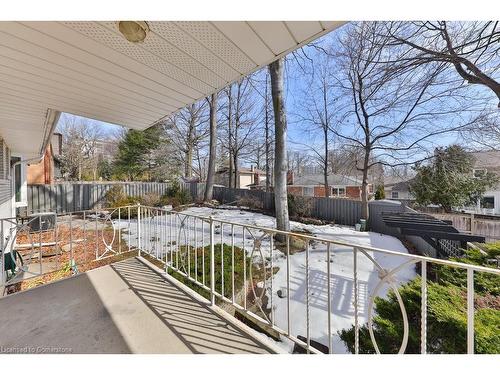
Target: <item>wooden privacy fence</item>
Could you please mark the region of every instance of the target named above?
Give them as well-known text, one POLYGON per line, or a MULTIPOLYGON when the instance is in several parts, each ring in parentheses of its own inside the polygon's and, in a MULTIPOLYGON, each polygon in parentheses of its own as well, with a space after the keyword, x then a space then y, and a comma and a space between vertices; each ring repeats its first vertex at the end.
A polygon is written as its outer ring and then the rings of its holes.
MULTIPOLYGON (((354 226, 361 218, 361 209, 362 205, 361 201, 339 198, 313 197, 299 197, 308 201, 310 206, 310 217, 322 220, 335 222, 336 224, 354 226)), ((274 194, 258 190, 238 189, 231 189, 224 187, 214 186, 213 198, 224 204, 235 204, 239 202, 243 205, 251 200, 257 201, 263 210, 274 212, 274 194)))
POLYGON ((104 199, 107 191, 116 186, 121 186, 126 195, 136 197, 142 196, 149 193, 164 194, 171 185, 168 183, 146 182, 117 182, 95 183, 84 183, 80 182, 74 183, 69 182, 50 185, 28 185, 27 190, 28 210, 28 214, 43 212, 54 212, 61 213, 72 212, 91 209, 105 205, 104 199))
POLYGON ((182 189, 189 191, 189 192, 191 196, 194 201, 199 201, 203 200, 204 196, 205 188, 205 183, 197 182, 188 182, 180 181, 180 185, 182 189))
POLYGON ((444 213, 432 213, 431 215, 439 219, 451 221, 454 227, 462 232, 469 233, 475 235, 480 235, 485 237, 487 242, 491 242, 500 241, 500 218, 497 219, 493 218, 488 218, 483 215, 466 214, 444 213))
MULTIPOLYGON (((171 185, 168 183, 140 182, 73 183, 69 182, 50 185, 28 185, 28 214, 46 212, 66 213, 103 207, 106 193, 114 186, 121 186, 125 194, 129 196, 139 197, 149 193, 164 194, 171 185)), ((309 217, 333 222, 339 224, 352 226, 359 222, 361 215, 361 201, 339 198, 309 197, 300 197, 308 201, 310 213, 309 217)), ((259 208, 274 213, 274 194, 263 191, 243 189, 232 189, 214 185, 213 198, 224 204, 233 204, 240 203, 245 206, 244 199, 252 200, 258 204, 259 208)), ((194 200, 201 200, 203 196, 205 183, 187 183, 181 182, 181 187, 189 191, 194 200)))

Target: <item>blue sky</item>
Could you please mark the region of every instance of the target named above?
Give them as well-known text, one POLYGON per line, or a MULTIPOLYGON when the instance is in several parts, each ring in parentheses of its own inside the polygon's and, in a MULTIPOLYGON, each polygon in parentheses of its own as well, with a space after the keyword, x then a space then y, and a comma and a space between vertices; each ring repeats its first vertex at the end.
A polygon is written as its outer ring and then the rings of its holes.
MULTIPOLYGON (((303 72, 293 58, 289 58, 286 67, 285 79, 287 114, 289 126, 288 131, 289 149, 303 149, 306 147, 299 145, 302 143, 307 143, 309 147, 314 146, 321 147, 322 143, 321 137, 307 131, 307 129, 300 121, 296 113, 303 110, 304 92, 310 83, 308 77, 304 76, 303 72)), ((341 28, 331 33, 326 35, 316 42, 326 46, 336 45, 336 38, 342 35, 344 28, 341 28)), ((458 141, 457 135, 450 134, 444 136, 436 137, 433 141, 436 146, 454 143, 458 141)), ((111 136, 117 132, 118 126, 99 121, 92 120, 92 122, 101 126, 104 134, 111 136)), ((310 47, 305 47, 304 51, 306 55, 314 59, 319 55, 318 51, 310 47)), ((71 117, 73 115, 65 114, 61 120, 71 117)), ((496 106, 493 99, 492 97, 492 105, 496 106)), ((309 62, 309 69, 311 65, 309 62)))

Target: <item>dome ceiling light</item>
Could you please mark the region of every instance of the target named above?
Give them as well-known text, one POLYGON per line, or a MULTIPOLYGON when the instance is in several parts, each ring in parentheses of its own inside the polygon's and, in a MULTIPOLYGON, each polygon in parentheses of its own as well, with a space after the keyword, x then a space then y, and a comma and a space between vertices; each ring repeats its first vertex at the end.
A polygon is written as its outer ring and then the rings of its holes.
POLYGON ((147 35, 150 30, 148 24, 143 21, 118 21, 118 28, 120 32, 129 42, 136 43, 140 43, 144 41, 147 35))

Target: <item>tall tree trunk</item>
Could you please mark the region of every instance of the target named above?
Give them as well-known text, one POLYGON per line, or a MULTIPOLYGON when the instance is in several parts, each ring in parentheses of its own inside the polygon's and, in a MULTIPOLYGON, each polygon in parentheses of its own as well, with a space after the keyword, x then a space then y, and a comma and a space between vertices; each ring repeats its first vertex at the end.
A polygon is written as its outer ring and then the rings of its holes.
POLYGON ((192 145, 188 145, 186 154, 185 167, 185 171, 184 173, 185 177, 189 178, 192 177, 192 169, 193 153, 193 149, 192 145))
POLYGON ((325 154, 323 167, 324 181, 325 197, 329 197, 330 195, 330 188, 328 182, 328 134, 328 130, 326 126, 323 128, 324 132, 325 154))
POLYGON ((265 95, 265 160, 266 170, 265 168, 266 176, 266 192, 270 191, 271 182, 270 165, 270 143, 269 136, 269 115, 268 84, 268 74, 266 74, 265 95))
POLYGON ((229 160, 228 183, 229 188, 233 187, 232 181, 233 183, 233 144, 232 140, 233 136, 232 127, 232 85, 230 85, 227 92, 228 102, 228 138, 229 160))
MULTIPOLYGON (((269 65, 269 69, 271 78, 271 88, 274 112, 275 132, 275 150, 274 173, 274 187, 275 205, 277 229, 285 231, 289 231, 290 227, 289 220, 287 194, 287 154, 286 143, 287 127, 283 91, 284 87, 283 68, 284 63, 283 59, 278 59, 269 65)), ((284 236, 278 236, 278 241, 285 241, 284 236)))
POLYGON ((234 146, 233 156, 234 178, 234 188, 241 188, 240 184, 239 169, 238 161, 240 148, 238 137, 238 131, 240 126, 241 112, 241 80, 237 85, 237 92, 235 110, 234 136, 234 141, 233 148, 234 146))
POLYGON ((362 187, 361 191, 362 211, 362 218, 367 220, 369 215, 368 198, 368 176, 369 166, 370 154, 371 150, 370 146, 366 145, 364 151, 365 151, 363 163, 362 176, 362 187))
POLYGON ((217 143, 217 119, 216 115, 217 107, 217 93, 213 93, 211 98, 210 105, 210 146, 208 167, 208 171, 205 190, 204 199, 205 202, 212 200, 213 192, 213 186, 215 174, 216 149, 217 143))
POLYGON ((324 120, 323 124, 324 138, 325 149, 324 150, 325 154, 324 159, 323 171, 324 175, 324 179, 325 197, 330 197, 330 188, 328 182, 328 148, 329 144, 328 137, 329 123, 328 110, 328 106, 327 89, 326 80, 323 80, 323 106, 324 120))
POLYGON ((189 123, 187 139, 186 145, 185 164, 185 171, 184 175, 188 178, 192 177, 193 169, 192 165, 193 161, 193 150, 194 136, 195 126, 196 120, 194 115, 194 104, 191 107, 191 115, 189 123))
POLYGON ((233 154, 233 159, 234 177, 234 187, 236 188, 240 188, 239 170, 238 165, 238 153, 236 149, 233 154))

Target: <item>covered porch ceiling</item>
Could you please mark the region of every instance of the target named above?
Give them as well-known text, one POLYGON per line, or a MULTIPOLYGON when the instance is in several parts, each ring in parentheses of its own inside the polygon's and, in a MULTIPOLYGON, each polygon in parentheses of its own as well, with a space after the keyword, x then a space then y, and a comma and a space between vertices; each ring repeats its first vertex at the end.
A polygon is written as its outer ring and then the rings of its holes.
POLYGON ((38 153, 46 126, 47 109, 64 112, 137 129, 145 129, 164 117, 248 74, 344 24, 338 21, 260 21, 256 22, 236 21, 175 21, 147 22, 150 30, 143 43, 131 43, 119 32, 117 22, 70 21, 66 22, 0 22, 0 134, 11 148, 30 157, 38 153))

